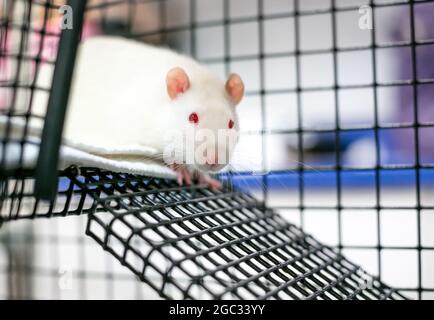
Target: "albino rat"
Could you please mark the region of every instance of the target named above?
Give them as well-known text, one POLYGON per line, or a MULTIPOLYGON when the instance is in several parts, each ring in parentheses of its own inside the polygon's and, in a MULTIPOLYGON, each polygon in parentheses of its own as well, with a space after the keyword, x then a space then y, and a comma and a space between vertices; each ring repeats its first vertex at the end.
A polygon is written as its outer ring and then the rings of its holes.
MULTIPOLYGON (((221 184, 210 178, 206 173, 221 170, 228 162, 238 138, 239 125, 235 107, 242 99, 244 92, 244 85, 239 75, 231 74, 225 83, 212 73, 209 69, 190 58, 166 49, 155 47, 134 41, 115 37, 99 36, 85 41, 80 47, 76 65, 64 132, 64 138, 81 141, 108 149, 112 146, 135 145, 155 148, 156 160, 166 162, 177 174, 179 184, 192 183, 192 171, 198 172, 199 182, 207 184, 216 190, 221 184), (215 134, 215 139, 196 141, 186 132, 201 131, 215 134), (193 146, 193 151, 202 151, 205 143, 205 152, 199 152, 194 161, 186 162, 188 146, 193 146), (176 150, 178 163, 168 163, 165 156, 170 148, 176 150), (230 134, 224 139, 216 139, 220 130, 230 134), (168 139, 174 132, 180 139, 168 139), (178 161, 181 154, 182 162, 178 161)), ((40 101, 38 105, 46 105, 40 101)))

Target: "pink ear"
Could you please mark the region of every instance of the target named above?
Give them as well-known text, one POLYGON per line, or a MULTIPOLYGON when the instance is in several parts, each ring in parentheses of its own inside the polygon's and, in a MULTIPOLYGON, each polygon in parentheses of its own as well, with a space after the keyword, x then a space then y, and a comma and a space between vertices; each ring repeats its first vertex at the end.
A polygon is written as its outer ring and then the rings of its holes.
POLYGON ((226 90, 235 106, 236 104, 237 106, 243 97, 244 93, 244 84, 242 80, 238 74, 231 74, 228 79, 226 83, 226 90))
POLYGON ((171 69, 168 73, 166 78, 167 90, 169 96, 172 100, 176 98, 178 95, 183 93, 187 91, 190 87, 190 82, 188 76, 184 70, 181 68, 178 67, 171 69))

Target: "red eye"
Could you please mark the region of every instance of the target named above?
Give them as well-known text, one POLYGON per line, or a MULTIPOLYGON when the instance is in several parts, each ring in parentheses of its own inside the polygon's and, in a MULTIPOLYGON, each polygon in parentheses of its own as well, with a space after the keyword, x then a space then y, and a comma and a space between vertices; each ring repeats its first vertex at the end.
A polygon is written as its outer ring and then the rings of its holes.
POLYGON ((192 123, 197 124, 199 122, 199 118, 197 114, 198 113, 193 112, 195 113, 191 113, 189 116, 189 122, 192 123))
POLYGON ((229 129, 232 129, 234 126, 234 121, 233 120, 229 120, 228 125, 229 129))

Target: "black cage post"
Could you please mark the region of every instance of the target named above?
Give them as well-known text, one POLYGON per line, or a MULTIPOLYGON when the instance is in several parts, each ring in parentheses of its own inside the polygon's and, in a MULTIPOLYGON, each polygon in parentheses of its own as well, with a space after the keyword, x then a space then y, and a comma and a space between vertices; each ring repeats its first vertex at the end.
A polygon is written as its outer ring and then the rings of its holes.
POLYGON ((47 108, 47 112, 44 124, 35 178, 35 196, 40 199, 47 200, 54 200, 57 192, 57 186, 58 174, 57 170, 59 153, 64 122, 76 56, 83 22, 87 0, 70 0, 67 4, 72 13, 72 29, 66 28, 62 31, 60 39, 51 89, 47 108))
MULTIPOLYGON (((405 299, 408 294, 418 299, 428 297, 434 290, 427 281, 426 255, 434 253, 434 247, 423 240, 426 230, 422 216, 434 210, 426 195, 432 195, 432 177, 433 163, 425 160, 423 146, 429 138, 420 132, 434 127, 434 123, 421 117, 420 87, 434 85, 434 79, 421 75, 420 49, 434 46, 434 39, 421 39, 418 29, 417 14, 423 6, 434 5, 434 1, 368 1, 373 14, 373 28, 367 31, 370 39, 362 44, 341 45, 342 15, 359 11, 360 5, 337 0, 322 1, 310 7, 301 0, 289 1, 285 10, 269 12, 270 1, 260 0, 245 3, 247 13, 235 14, 236 0, 211 1, 217 8, 211 18, 204 17, 202 5, 210 0, 154 0, 88 2, 86 14, 100 16, 101 33, 113 33, 141 41, 160 41, 190 54, 211 67, 220 68, 225 75, 244 62, 257 72, 257 86, 247 86, 246 98, 258 100, 260 121, 257 127, 242 132, 243 136, 258 136, 262 147, 261 164, 252 179, 261 186, 254 195, 237 180, 246 173, 235 171, 222 177, 228 184, 217 193, 200 186, 180 187, 174 181, 107 171, 95 168, 70 168, 59 173, 59 183, 46 185, 59 187, 48 204, 37 199, 32 187, 54 172, 57 154, 43 148, 57 149, 59 136, 47 134, 52 124, 60 135, 62 123, 53 119, 63 116, 67 93, 54 85, 69 82, 75 53, 68 50, 70 64, 61 64, 64 46, 61 39, 57 63, 65 67, 63 81, 52 80, 49 111, 46 115, 40 157, 37 169, 19 168, 13 172, 5 170, 5 151, 12 138, 8 133, 0 133, 3 150, 0 209, 0 223, 5 222, 0 232, 17 223, 11 220, 54 221, 77 219, 85 222, 85 230, 80 229, 72 239, 54 232, 47 238, 58 247, 65 241, 79 248, 79 266, 74 275, 80 284, 78 298, 93 298, 84 288, 94 279, 104 280, 106 297, 115 297, 114 283, 126 277, 113 271, 115 263, 123 265, 134 278, 132 288, 140 292, 142 283, 163 298, 216 299, 405 299), (385 241, 385 213, 396 214, 403 210, 414 212, 415 226, 415 245, 395 245, 385 241), (361 125, 344 123, 342 94, 352 90, 370 90, 373 122, 361 125), (387 252, 408 252, 416 257, 415 283, 411 286, 387 285, 387 252), (411 120, 383 121, 382 116, 382 91, 396 88, 411 90, 411 120), (373 165, 352 165, 347 163, 343 146, 347 136, 362 132, 372 136, 373 165), (379 34, 382 10, 400 9, 408 15, 408 38, 383 42, 379 34), (385 133, 399 140, 398 130, 412 131, 413 162, 397 161, 385 164, 383 142, 385 133), (268 161, 274 157, 269 147, 269 138, 282 135, 295 137, 293 159, 299 163, 293 167, 269 171, 268 161), (332 98, 332 124, 308 125, 305 94, 331 93, 332 98), (369 243, 348 243, 345 216, 349 210, 361 216, 374 213, 374 235, 369 243), (383 79, 384 61, 379 54, 385 50, 409 50, 411 69, 408 79, 383 79), (296 110, 294 127, 269 128, 269 98, 280 95, 294 96, 295 100, 285 102, 286 107, 296 110), (365 82, 344 83, 340 75, 360 62, 353 60, 351 66, 341 64, 341 55, 367 52, 372 79, 365 82), (321 215, 331 212, 336 215, 335 244, 326 245, 308 232, 312 211, 321 215), (330 56, 330 84, 306 85, 305 58, 330 56), (312 21, 325 17, 330 26, 330 44, 320 48, 306 48, 306 18, 312 21), (362 204, 347 203, 346 197, 349 188, 347 176, 368 175, 373 200, 362 204), (294 29, 286 30, 293 43, 289 48, 275 52, 269 50, 268 23, 282 20, 290 22, 294 29), (268 83, 272 71, 269 62, 293 58, 294 84, 271 89, 268 83), (415 195, 415 205, 383 201, 389 189, 400 190, 395 178, 404 171, 411 176, 411 193, 415 195), (331 160, 325 163, 311 163, 310 136, 327 137, 326 151, 331 160), (90 271, 84 267, 92 261, 82 253, 92 245, 107 252, 104 271, 90 271), (345 256, 350 250, 357 252, 374 252, 375 277, 345 256), (253 25, 243 36, 258 45, 249 51, 237 52, 236 27, 253 25), (203 56, 203 34, 211 30, 216 31, 219 36, 206 36, 218 45, 218 54, 203 56), (328 185, 315 191, 318 197, 335 198, 325 204, 311 200, 312 178, 315 183, 328 185), (283 203, 273 203, 278 183, 288 184, 283 203), (137 17, 143 8, 158 20, 151 27, 137 17), (298 217, 299 227, 285 219, 285 211, 294 211, 298 217), (185 18, 176 24, 174 12, 185 18), (276 182, 276 174, 286 180, 276 182)), ((19 79, 19 67, 26 59, 38 65, 41 55, 27 56, 24 49, 30 28, 30 10, 42 7, 47 12, 57 10, 60 5, 52 1, 28 1, 21 22, 6 14, 1 24, 2 46, 0 59, 17 62, 18 69, 0 81, 0 90, 11 90, 13 98, 22 87, 32 92, 43 89, 19 79), (12 53, 7 44, 11 29, 20 30, 19 51, 12 53)), ((57 281, 57 269, 30 265, 22 271, 35 278, 42 275, 57 281)), ((14 97, 0 112, 7 121, 17 116, 14 97)), ((33 240, 45 249, 44 237, 36 235, 33 240)), ((45 35, 45 25, 33 32, 45 35)), ((32 118, 31 101, 25 116, 32 118)), ((396 13, 393 19, 407 21, 396 13)), ((26 142, 24 137, 19 143, 23 147, 26 142)), ((286 75, 283 65, 278 71, 286 75)), ((60 293, 56 286, 54 297, 60 293)), ((78 40, 75 33, 71 42, 78 40)))

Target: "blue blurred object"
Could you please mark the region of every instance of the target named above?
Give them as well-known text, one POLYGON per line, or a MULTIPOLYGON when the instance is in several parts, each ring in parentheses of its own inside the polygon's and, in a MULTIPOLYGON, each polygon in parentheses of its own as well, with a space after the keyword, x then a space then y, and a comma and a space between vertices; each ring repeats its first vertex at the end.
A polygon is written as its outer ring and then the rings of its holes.
MULTIPOLYGON (((339 150, 341 157, 341 164, 356 167, 374 167, 377 163, 377 151, 379 151, 378 159, 381 166, 390 165, 401 165, 412 166, 417 164, 424 165, 434 165, 434 82, 434 43, 434 5, 430 3, 414 4, 415 37, 418 44, 415 48, 415 57, 412 56, 412 46, 403 46, 394 51, 397 63, 396 64, 394 79, 408 83, 407 85, 396 85, 396 92, 394 113, 389 121, 394 125, 389 129, 378 129, 378 137, 373 129, 369 129, 353 131, 343 131, 339 133, 339 150), (421 83, 416 86, 410 82, 415 78, 421 83)), ((409 6, 402 10, 400 19, 395 19, 392 34, 392 41, 405 44, 412 40, 412 35, 409 6)), ((316 150, 334 152, 336 141, 336 133, 319 135, 316 150)), ((315 165, 330 164, 329 155, 325 154, 317 158, 315 165)), ((397 178, 396 183, 407 183, 402 173, 396 172, 397 178)))
MULTIPOLYGON (((411 86, 401 86, 399 93, 399 100, 394 120, 399 123, 432 125, 420 128, 418 138, 420 163, 434 163, 434 118, 434 84, 427 83, 418 85, 416 90, 411 86), (417 114, 418 119, 414 119, 417 114)), ((403 47, 399 51, 398 78, 404 80, 408 79, 413 80, 414 76, 419 80, 434 80, 434 45, 429 43, 429 40, 434 40, 434 4, 415 4, 414 11, 416 40, 420 43, 416 48, 415 65, 408 53, 408 48, 403 47), (420 44, 425 41, 428 41, 426 44, 420 44)), ((394 152, 399 153, 404 155, 415 154, 415 149, 416 136, 413 129, 408 129, 397 132, 390 131, 391 148, 394 152)), ((394 33, 394 40, 405 42, 411 40, 411 31, 408 26, 397 19, 397 24, 394 33)), ((403 13, 403 20, 409 13, 407 11, 403 13)))
MULTIPOLYGON (((268 189, 278 190, 295 189, 299 187, 300 178, 299 173, 289 172, 272 172, 265 176, 252 174, 245 172, 231 173, 221 173, 220 178, 224 181, 231 181, 236 188, 245 191, 249 191, 261 189, 264 185, 264 179, 268 189)), ((381 187, 392 188, 408 187, 415 186, 416 182, 416 169, 397 169, 395 170, 379 170, 379 174, 381 187)), ((340 179, 342 188, 371 188, 375 187, 375 170, 369 169, 370 170, 356 171, 349 170, 340 172, 340 179)), ((311 189, 337 188, 337 171, 324 171, 322 172, 303 172, 302 177, 304 187, 311 189)), ((434 187, 434 169, 421 169, 421 188, 434 187)))

